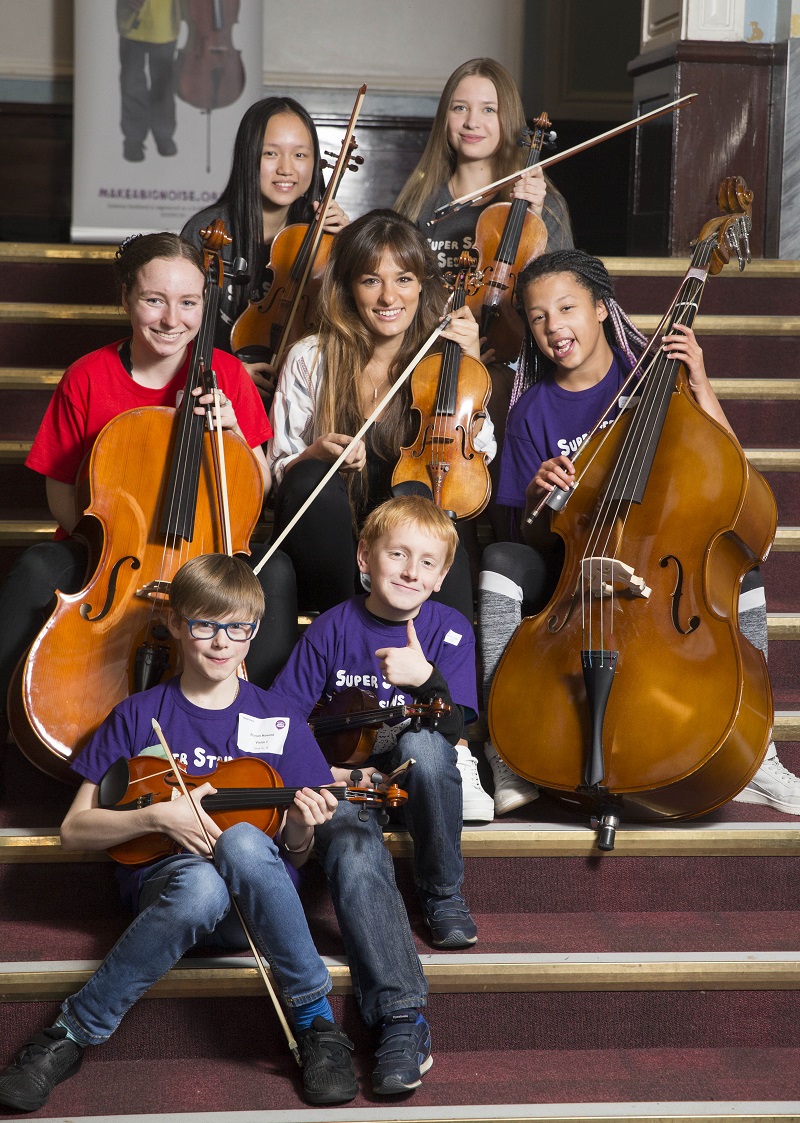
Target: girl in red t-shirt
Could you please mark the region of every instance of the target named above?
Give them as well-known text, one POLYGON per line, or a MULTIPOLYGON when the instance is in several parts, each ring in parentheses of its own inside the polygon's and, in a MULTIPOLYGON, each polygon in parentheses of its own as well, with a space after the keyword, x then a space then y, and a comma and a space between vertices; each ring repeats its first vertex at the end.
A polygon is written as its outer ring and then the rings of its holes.
MULTIPOLYGON (((145 406, 177 406, 184 387, 194 339, 201 326, 205 280, 201 252, 174 233, 159 233, 130 238, 118 250, 116 268, 122 303, 131 320, 131 337, 84 356, 69 367, 55 393, 25 464, 45 476, 48 506, 60 525, 54 541, 30 547, 17 562, 0 591, 0 613, 4 623, 0 639, 0 704, 4 709, 8 684, 15 666, 50 614, 55 590, 75 594, 85 583, 88 553, 84 540, 71 536, 82 515, 76 485, 79 468, 105 424, 124 411, 145 406)), ((269 589, 267 618, 247 665, 253 681, 266 686, 287 658, 296 639, 297 610, 294 574, 288 558, 276 554, 259 574, 264 587, 269 589)), ((243 437, 256 455, 267 492, 272 481, 261 446, 272 434, 259 394, 238 359, 214 350, 213 364, 221 391, 220 423, 243 437)), ((195 410, 202 414, 211 395, 199 396, 195 410)), ((250 560, 254 563, 264 553, 265 547, 256 544, 250 560)))

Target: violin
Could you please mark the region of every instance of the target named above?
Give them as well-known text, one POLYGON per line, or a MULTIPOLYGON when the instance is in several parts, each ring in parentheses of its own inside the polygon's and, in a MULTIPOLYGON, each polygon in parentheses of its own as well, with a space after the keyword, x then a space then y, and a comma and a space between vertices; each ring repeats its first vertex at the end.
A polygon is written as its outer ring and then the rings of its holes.
MULTIPOLYGON (((231 333, 231 349, 244 363, 265 362, 277 367, 288 348, 296 341, 316 329, 316 306, 334 235, 322 232, 330 204, 335 197, 345 170, 357 171, 364 158, 354 155, 357 146, 353 133, 366 92, 365 84, 359 90, 344 139, 323 198, 310 224, 294 224, 280 231, 272 242, 267 270, 269 288, 263 299, 251 302, 234 323, 231 333)), ((330 166, 322 160, 321 167, 330 166)))
MULTIPOLYGON (((284 787, 280 776, 269 764, 257 758, 243 757, 223 762, 211 773, 193 777, 181 769, 184 784, 189 790, 208 782, 218 789, 218 793, 201 798, 202 807, 222 830, 245 820, 271 836, 279 829, 283 813, 292 803, 299 788, 284 787)), ((98 792, 99 807, 121 811, 133 810, 174 799, 181 792, 171 765, 162 757, 141 755, 133 758, 122 757, 111 766, 100 782, 98 792)), ((138 865, 181 850, 181 846, 167 835, 154 832, 111 847, 107 852, 115 861, 127 865, 138 865)), ((408 794, 389 779, 386 783, 368 788, 333 786, 324 786, 340 801, 356 803, 365 811, 371 809, 396 809, 407 802, 408 794)))
MULTIPOLYGON (((466 302, 479 322, 481 337, 486 337, 486 349, 494 349, 496 362, 509 363, 518 358, 524 335, 524 324, 516 308, 516 284, 519 273, 532 260, 545 252, 547 245, 547 229, 542 219, 528 210, 527 200, 514 198, 511 202, 500 202, 487 207, 480 215, 476 226, 475 247, 480 255, 478 270, 483 283, 479 290, 467 296, 466 302)), ((523 132, 520 143, 528 148, 527 169, 538 163, 543 146, 554 144, 555 138, 547 113, 543 113, 534 121, 534 129, 523 132)))
POLYGON ((721 185, 717 200, 724 215, 705 223, 694 247, 691 265, 657 333, 657 351, 633 393, 613 423, 589 436, 576 456, 576 484, 570 492, 553 494, 552 530, 564 540, 565 560, 560 580, 547 607, 521 622, 498 666, 488 705, 492 741, 507 764, 573 810, 589 811, 599 827, 598 848, 610 851, 619 819, 685 819, 713 810, 743 789, 759 766, 770 741, 773 718, 772 697, 765 657, 738 632, 738 596, 743 575, 767 556, 777 527, 776 505, 765 479, 749 464, 735 437, 699 407, 689 389, 685 368, 658 346, 675 324, 692 324, 707 277, 720 271, 735 250, 742 269, 749 255, 752 195, 742 180, 732 176, 721 185))
POLYGON ((188 25, 188 38, 185 46, 177 52, 174 67, 176 92, 183 101, 206 112, 229 106, 241 96, 245 83, 245 74, 240 52, 234 48, 231 35, 233 26, 238 20, 240 0, 183 0, 182 14, 188 25))
POLYGON ((333 765, 359 767, 371 754, 378 731, 387 720, 412 718, 412 728, 418 729, 424 720, 435 729, 440 718, 451 712, 452 707, 439 698, 430 703, 410 703, 381 708, 377 697, 373 692, 351 687, 335 694, 329 701, 317 703, 308 723, 328 763, 333 765))
MULTIPOLYGON (((458 343, 447 339, 440 353, 427 357, 417 365, 411 377, 412 408, 419 416, 417 436, 411 445, 401 447, 399 459, 392 476, 392 486, 413 481, 430 488, 435 503, 459 519, 473 518, 484 509, 491 495, 491 482, 485 453, 476 451, 474 440, 484 419, 491 392, 491 380, 485 366, 479 360, 463 355, 458 343)), ((449 278, 453 287, 452 308, 457 309, 463 306, 469 293, 476 291, 480 284, 471 255, 466 250, 460 256, 456 273, 449 278)))
POLYGON ((69 784, 78 780, 68 767, 113 707, 130 694, 146 689, 176 672, 176 657, 167 626, 170 579, 186 560, 199 554, 246 552, 263 503, 263 480, 257 460, 245 440, 227 429, 218 441, 208 429, 209 418, 194 413, 196 387, 208 388, 219 296, 224 282, 222 247, 231 241, 219 219, 203 232, 207 276, 202 323, 194 342, 181 408, 137 408, 118 415, 101 432, 79 476, 79 495, 85 510, 75 534, 86 538, 90 548, 89 583, 76 595, 57 594, 57 606, 17 670, 9 692, 9 721, 20 749, 39 769, 69 784), (218 461, 221 444, 225 461, 218 461))

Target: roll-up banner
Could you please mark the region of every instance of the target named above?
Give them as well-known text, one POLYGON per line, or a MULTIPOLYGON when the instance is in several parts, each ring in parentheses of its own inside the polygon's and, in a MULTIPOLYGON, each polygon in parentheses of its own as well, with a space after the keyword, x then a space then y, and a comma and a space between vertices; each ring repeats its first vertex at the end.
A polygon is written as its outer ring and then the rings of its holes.
POLYGON ((217 199, 228 179, 235 131, 246 108, 263 95, 262 1, 254 0, 75 0, 74 141, 72 235, 74 241, 117 242, 132 233, 166 230, 180 231, 188 218, 217 199))

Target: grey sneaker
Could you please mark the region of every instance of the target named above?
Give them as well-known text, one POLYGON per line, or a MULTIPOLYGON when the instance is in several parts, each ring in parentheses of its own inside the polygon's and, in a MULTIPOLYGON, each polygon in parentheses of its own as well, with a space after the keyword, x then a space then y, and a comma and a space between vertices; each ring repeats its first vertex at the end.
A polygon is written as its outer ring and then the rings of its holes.
POLYGON ((509 812, 536 800, 539 796, 539 791, 535 785, 516 774, 501 758, 491 741, 486 741, 484 749, 486 757, 491 767, 495 783, 494 798, 495 812, 499 815, 509 812))

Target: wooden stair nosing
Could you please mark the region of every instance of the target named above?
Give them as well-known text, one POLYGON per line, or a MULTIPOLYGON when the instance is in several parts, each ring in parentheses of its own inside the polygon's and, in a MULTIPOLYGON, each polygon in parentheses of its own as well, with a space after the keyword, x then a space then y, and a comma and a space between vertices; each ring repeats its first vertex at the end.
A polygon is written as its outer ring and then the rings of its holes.
POLYGON ((86 304, 43 304, 27 302, 0 302, 0 324, 40 324, 67 323, 84 323, 89 324, 110 323, 129 324, 128 316, 121 306, 86 304))
POLYGON ((19 264, 23 263, 44 264, 56 263, 77 264, 88 264, 109 263, 115 260, 117 246, 108 244, 68 244, 13 242, 0 242, 0 263, 19 264))
MULTIPOLYGON (((121 307, 112 305, 18 302, 2 301, 0 305, 0 324, 49 324, 63 322, 94 324, 101 323, 128 323, 127 315, 121 307)), ((695 318, 694 326, 699 336, 763 336, 786 337, 800 336, 800 316, 784 315, 700 315, 695 318)), ((631 313, 631 319, 640 330, 649 335, 656 330, 661 320, 659 314, 631 313)))
MULTIPOLYGON (((16 242, 0 242, 0 263, 50 263, 57 262, 91 264, 99 262, 112 262, 116 256, 116 244, 90 243, 85 244, 16 242)), ((682 276, 690 266, 689 256, 668 257, 609 256, 602 259, 611 276, 682 276)), ((786 259, 754 258, 743 271, 732 268, 723 274, 727 277, 800 277, 800 260, 786 259)))
MULTIPOLYGON (((615 849, 602 856, 610 860, 616 857, 729 856, 792 856, 800 854, 800 817, 787 816, 785 822, 751 823, 707 823, 702 820, 655 824, 621 824, 617 832, 615 849)), ((576 819, 575 823, 507 823, 500 821, 462 828, 461 851, 466 858, 598 856, 595 831, 586 822, 576 819)), ((57 827, 46 826, 37 828, 3 828, 0 832, 0 864, 109 862, 104 851, 67 851, 62 848, 57 827)), ((384 833, 384 843, 394 857, 411 857, 414 847, 406 831, 384 833)))
MULTIPOLYGON (((749 462, 761 472, 785 471, 789 472, 800 471, 800 448, 779 448, 749 448, 744 450, 749 462)), ((24 463, 32 444, 32 440, 2 439, 0 443, 0 463, 24 463)))
MULTIPOLYGON (((800 400, 800 379, 742 378, 711 378, 711 385, 719 398, 725 400, 800 400)), ((16 390, 41 390, 53 388, 62 379, 63 369, 31 368, 0 368, 0 388, 16 390)))
MULTIPOLYGON (((471 952, 459 955, 433 952, 419 956, 431 993, 485 993, 627 991, 800 990, 800 952, 766 952, 652 953, 484 954, 471 952)), ((263 992, 263 983, 251 956, 184 959, 145 995, 150 998, 211 997, 241 997, 263 992)), ((86 982, 101 961, 0 963, 0 1002, 61 1001, 86 982)), ((353 993, 350 973, 344 957, 323 957, 333 982, 333 994, 353 993)))
MULTIPOLYGON (((689 257, 626 257, 610 256, 602 259, 611 277, 683 277, 691 263, 689 257)), ((800 277, 800 260, 786 259, 762 259, 753 259, 742 271, 732 268, 723 273, 724 278, 789 278, 800 277)))

